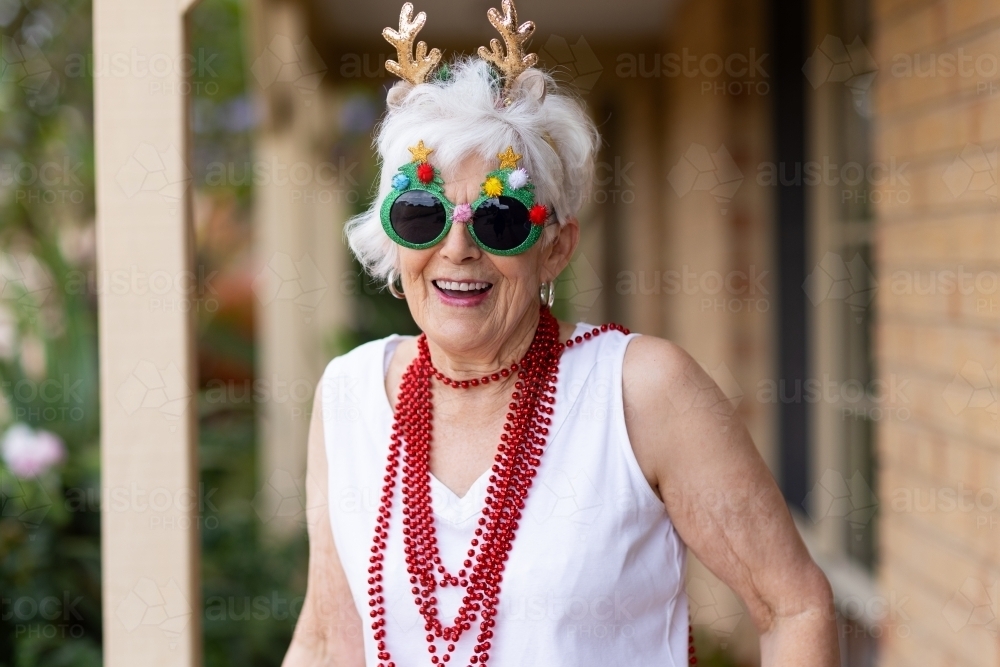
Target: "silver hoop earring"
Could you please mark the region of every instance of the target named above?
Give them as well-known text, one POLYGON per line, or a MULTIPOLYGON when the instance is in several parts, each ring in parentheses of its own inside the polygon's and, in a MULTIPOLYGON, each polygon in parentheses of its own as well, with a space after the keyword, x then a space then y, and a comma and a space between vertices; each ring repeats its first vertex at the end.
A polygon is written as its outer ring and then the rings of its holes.
POLYGON ((554 303, 555 297, 555 284, 554 280, 549 282, 544 282, 540 284, 539 293, 541 304, 545 305, 550 309, 554 303))
POLYGON ((405 299, 405 295, 402 289, 396 287, 396 280, 395 278, 387 284, 387 288, 392 296, 398 299, 405 299))

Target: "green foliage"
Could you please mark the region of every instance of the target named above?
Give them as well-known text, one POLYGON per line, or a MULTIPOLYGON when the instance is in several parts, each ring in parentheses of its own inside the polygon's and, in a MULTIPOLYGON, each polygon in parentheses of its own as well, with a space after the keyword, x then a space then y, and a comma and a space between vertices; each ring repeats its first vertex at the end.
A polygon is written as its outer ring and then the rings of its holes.
POLYGON ((190 48, 193 63, 190 80, 192 124, 195 137, 192 148, 194 180, 202 190, 234 192, 241 208, 249 209, 252 194, 251 163, 255 111, 247 89, 248 64, 244 56, 247 31, 244 25, 244 3, 236 0, 202 0, 190 15, 188 27, 190 48))
POLYGON ((305 574, 307 570, 306 543, 303 534, 289 540, 269 541, 260 531, 262 523, 252 504, 255 495, 254 472, 255 412, 252 407, 213 406, 202 394, 201 403, 201 480, 210 497, 205 503, 202 531, 203 626, 206 667, 280 665, 290 640, 305 591, 305 574))
POLYGON ((0 19, 6 71, 0 82, 0 271, 2 284, 0 338, 0 425, 4 430, 16 422, 55 433, 66 443, 67 462, 35 479, 19 479, 0 463, 0 667, 101 665, 101 643, 97 370, 95 297, 85 277, 93 262, 85 242, 93 213, 92 82, 86 56, 90 53, 90 3, 86 0, 7 2, 0 19))

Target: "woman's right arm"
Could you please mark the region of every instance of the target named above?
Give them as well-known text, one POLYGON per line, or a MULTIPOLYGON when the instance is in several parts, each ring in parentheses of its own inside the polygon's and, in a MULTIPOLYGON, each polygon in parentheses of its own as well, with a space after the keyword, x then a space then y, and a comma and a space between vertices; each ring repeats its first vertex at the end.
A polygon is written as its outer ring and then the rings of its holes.
POLYGON ((308 442, 306 491, 309 546, 309 559, 307 589, 302 609, 290 645, 283 662, 283 667, 365 667, 362 633, 363 626, 347 582, 334 541, 328 510, 328 471, 322 417, 322 381, 315 392, 308 442))

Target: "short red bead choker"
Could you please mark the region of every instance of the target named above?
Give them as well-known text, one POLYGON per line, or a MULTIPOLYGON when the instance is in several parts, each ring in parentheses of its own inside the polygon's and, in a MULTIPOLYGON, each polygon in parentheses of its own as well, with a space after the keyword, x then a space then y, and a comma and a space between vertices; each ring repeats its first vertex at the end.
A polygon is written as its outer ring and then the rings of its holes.
POLYGON ((532 343, 521 362, 478 380, 454 381, 434 369, 425 335, 418 338, 418 355, 405 370, 399 390, 368 571, 370 614, 380 667, 394 667, 386 640, 386 618, 383 571, 393 499, 402 468, 402 489, 404 552, 412 595, 423 619, 431 665, 448 665, 463 633, 478 625, 477 640, 467 665, 486 666, 490 656, 503 573, 533 478, 537 473, 552 420, 560 358, 565 350, 610 330, 629 332, 618 324, 607 324, 560 343, 558 322, 544 305, 532 343), (431 504, 430 477, 430 448, 432 440, 432 377, 452 387, 467 388, 509 377, 512 372, 517 376, 489 480, 486 502, 461 568, 453 574, 444 567, 439 551, 431 504), (436 589, 455 585, 465 589, 463 602, 449 625, 439 617, 436 589))
MULTIPOLYGON (((518 371, 520 365, 516 362, 508 367, 481 377, 465 380, 455 380, 446 376, 430 363, 435 379, 454 388, 469 388, 488 384, 492 381, 496 382, 506 378, 518 371)), ((609 330, 618 330, 627 335, 631 332, 627 329, 615 323, 608 323, 577 336, 566 340, 563 345, 571 348, 574 344, 578 344, 609 330)))
POLYGON ((491 381, 496 382, 518 371, 519 367, 519 363, 513 363, 510 367, 502 369, 489 375, 485 375, 478 379, 474 378, 469 380, 455 380, 446 376, 435 368, 432 363, 431 368, 435 378, 445 384, 454 388, 469 388, 489 384, 491 381))

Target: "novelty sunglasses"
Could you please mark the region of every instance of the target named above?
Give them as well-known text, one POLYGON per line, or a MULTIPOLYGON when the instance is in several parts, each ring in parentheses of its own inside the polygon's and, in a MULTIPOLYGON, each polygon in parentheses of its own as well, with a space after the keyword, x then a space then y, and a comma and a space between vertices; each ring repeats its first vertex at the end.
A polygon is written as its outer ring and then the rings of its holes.
POLYGON ((478 198, 470 204, 455 205, 444 195, 444 182, 438 170, 427 159, 433 149, 426 148, 421 140, 417 145, 409 148, 414 160, 401 166, 392 179, 393 191, 382 201, 381 219, 384 230, 395 243, 411 249, 426 249, 434 246, 446 237, 453 223, 466 223, 474 242, 485 251, 495 255, 515 255, 525 252, 537 241, 550 214, 547 207, 534 203, 534 188, 526 171, 516 165, 522 156, 514 153, 512 146, 497 155, 501 166, 487 175, 478 198))

